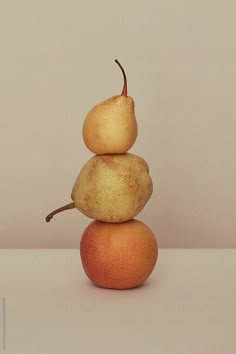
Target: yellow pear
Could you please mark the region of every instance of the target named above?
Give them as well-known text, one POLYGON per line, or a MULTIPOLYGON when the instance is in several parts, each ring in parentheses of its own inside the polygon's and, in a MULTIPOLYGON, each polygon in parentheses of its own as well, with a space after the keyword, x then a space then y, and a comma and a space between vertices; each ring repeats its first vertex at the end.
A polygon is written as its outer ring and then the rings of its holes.
POLYGON ((153 188, 148 166, 144 159, 134 154, 127 153, 123 154, 114 154, 96 155, 89 159, 80 171, 73 188, 71 196, 73 202, 56 210, 48 215, 46 219, 47 223, 56 214, 64 210, 76 208, 88 217, 102 221, 116 223, 127 221, 135 217, 144 207, 151 196, 153 188))
POLYGON ((124 86, 121 95, 114 96, 98 104, 89 111, 84 121, 82 133, 83 135, 84 142, 88 149, 95 154, 121 154, 127 152, 133 145, 137 137, 138 131, 134 108, 134 102, 132 97, 127 96, 127 79, 123 68, 119 62, 115 60, 121 69, 124 79, 124 86))

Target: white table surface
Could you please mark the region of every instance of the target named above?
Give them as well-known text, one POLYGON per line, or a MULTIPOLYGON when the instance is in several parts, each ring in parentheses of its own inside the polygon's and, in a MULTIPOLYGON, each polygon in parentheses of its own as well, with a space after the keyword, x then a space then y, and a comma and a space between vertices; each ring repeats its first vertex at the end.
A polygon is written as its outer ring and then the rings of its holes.
POLYGON ((6 305, 5 328, 5 350, 2 346, 2 308, 0 312, 0 352, 14 354, 145 354, 236 354, 236 250, 187 250, 159 249, 159 258, 155 269, 145 286, 136 289, 119 291, 97 288, 88 281, 82 269, 78 250, 0 250, 0 299, 5 298, 6 305))

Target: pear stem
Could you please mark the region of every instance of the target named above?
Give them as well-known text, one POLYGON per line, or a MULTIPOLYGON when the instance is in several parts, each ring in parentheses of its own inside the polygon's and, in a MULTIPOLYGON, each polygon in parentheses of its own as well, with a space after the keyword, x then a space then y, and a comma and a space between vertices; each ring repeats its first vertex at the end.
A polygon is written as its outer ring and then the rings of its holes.
POLYGON ((125 72, 122 66, 116 58, 115 62, 117 63, 121 70, 123 75, 124 81, 123 89, 121 95, 123 96, 127 96, 127 80, 125 72))
POLYGON ((73 202, 71 203, 70 203, 66 205, 55 210, 49 214, 46 218, 46 222, 50 222, 50 221, 53 217, 55 215, 58 213, 62 212, 63 211, 75 208, 75 203, 73 202))

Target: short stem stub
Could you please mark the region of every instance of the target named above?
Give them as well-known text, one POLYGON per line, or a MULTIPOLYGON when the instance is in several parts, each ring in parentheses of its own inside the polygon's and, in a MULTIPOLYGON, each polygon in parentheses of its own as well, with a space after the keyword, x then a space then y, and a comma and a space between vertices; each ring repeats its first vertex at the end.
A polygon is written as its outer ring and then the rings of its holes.
POLYGON ((123 96, 127 96, 127 80, 125 72, 122 66, 116 58, 115 62, 117 63, 121 70, 123 75, 124 81, 123 89, 121 95, 123 96))
POLYGON ((53 217, 55 215, 58 213, 62 212, 63 211, 75 208, 75 203, 73 202, 71 203, 70 203, 66 205, 55 210, 49 214, 48 215, 46 218, 46 222, 50 222, 50 221, 53 217))

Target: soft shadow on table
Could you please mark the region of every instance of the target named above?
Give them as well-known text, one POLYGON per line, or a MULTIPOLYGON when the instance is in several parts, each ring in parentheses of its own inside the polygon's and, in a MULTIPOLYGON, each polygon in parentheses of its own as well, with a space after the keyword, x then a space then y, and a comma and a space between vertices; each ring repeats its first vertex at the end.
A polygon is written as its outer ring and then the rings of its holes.
POLYGON ((152 273, 148 279, 141 285, 137 287, 129 289, 110 289, 99 287, 95 285, 87 278, 86 274, 83 273, 83 276, 79 275, 78 279, 74 279, 73 285, 71 284, 74 288, 75 285, 74 291, 80 298, 84 298, 85 301, 94 299, 100 299, 102 302, 107 300, 114 299, 131 299, 135 298, 139 299, 148 297, 149 299, 158 295, 165 286, 165 284, 168 280, 173 272, 176 265, 171 263, 171 259, 165 265, 164 258, 160 249, 158 260, 156 265, 152 273))
POLYGON ((144 283, 137 287, 129 289, 114 289, 99 287, 93 284, 90 280, 85 278, 81 283, 81 289, 83 293, 88 295, 89 296, 93 296, 93 295, 97 296, 106 297, 106 295, 110 297, 114 296, 119 295, 119 297, 125 297, 131 295, 131 294, 139 297, 140 294, 140 296, 144 296, 145 294, 156 293, 158 292, 160 287, 162 286, 161 281, 162 280, 158 278, 158 274, 155 274, 155 276, 150 276, 144 283))
POLYGON ((115 292, 125 292, 132 291, 132 292, 142 289, 140 288, 144 288, 150 286, 149 281, 148 279, 145 283, 144 283, 134 288, 126 289, 119 289, 105 288, 97 286, 90 281, 89 280, 85 280, 85 282, 86 286, 90 288, 94 288, 102 290, 110 291, 115 292))

